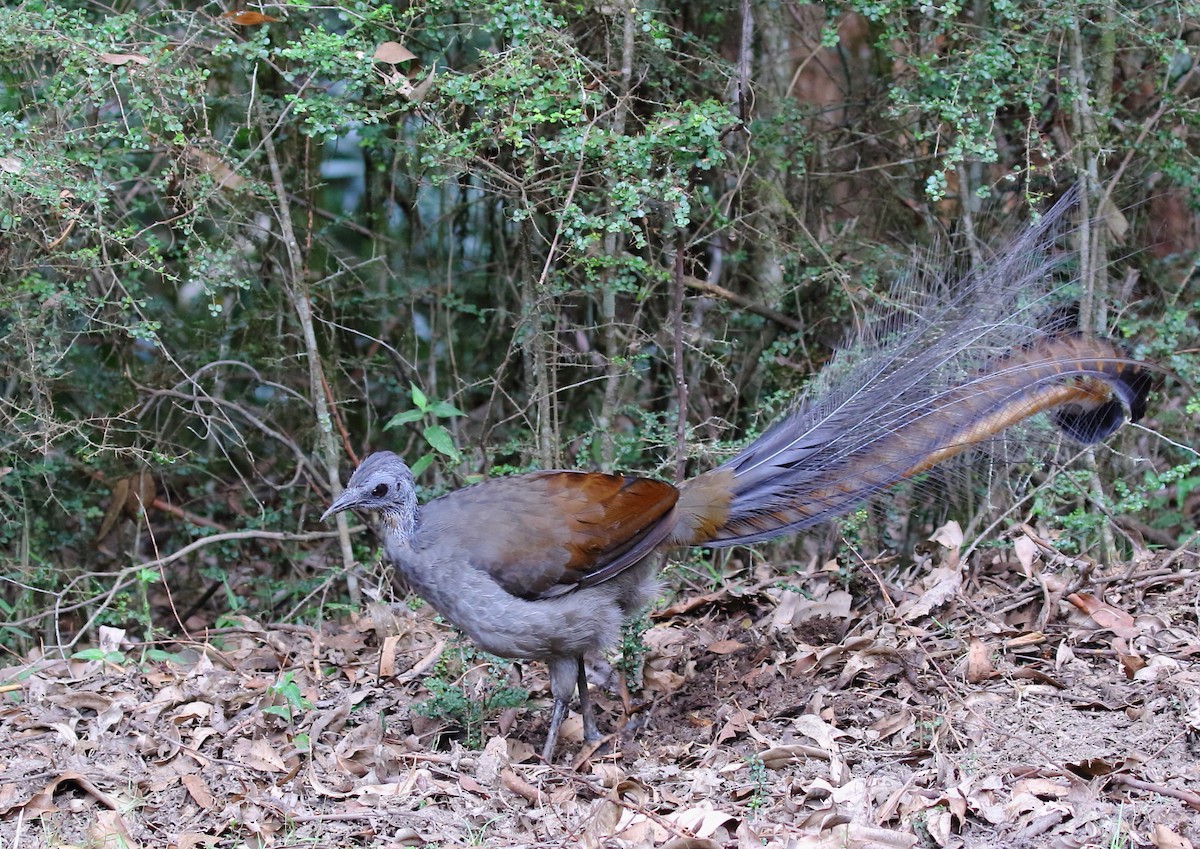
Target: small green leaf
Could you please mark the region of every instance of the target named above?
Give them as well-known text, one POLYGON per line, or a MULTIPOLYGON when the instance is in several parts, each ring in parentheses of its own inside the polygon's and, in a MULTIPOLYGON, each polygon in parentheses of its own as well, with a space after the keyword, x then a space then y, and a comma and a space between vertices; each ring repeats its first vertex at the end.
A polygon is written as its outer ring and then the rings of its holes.
POLYGON ((395 414, 384 426, 385 430, 390 429, 405 424, 417 421, 423 418, 424 413, 421 410, 415 409, 395 414))
POLYGON ((72 655, 72 659, 105 661, 111 663, 118 664, 125 662, 125 655, 119 651, 105 652, 98 648, 91 648, 78 651, 72 655))
POLYGON ((414 478, 418 476, 433 463, 434 456, 431 452, 424 455, 411 465, 410 469, 414 478))
POLYGON ((467 415, 449 402, 438 401, 429 408, 429 412, 435 416, 442 418, 461 417, 467 415))
POLYGON ((420 410, 425 411, 428 407, 428 399, 421 389, 414 384, 411 384, 411 396, 414 403, 420 410))
POLYGON ((458 462, 460 457, 450 434, 443 426, 435 424, 426 427, 423 432, 424 437, 427 443, 438 452, 458 462))

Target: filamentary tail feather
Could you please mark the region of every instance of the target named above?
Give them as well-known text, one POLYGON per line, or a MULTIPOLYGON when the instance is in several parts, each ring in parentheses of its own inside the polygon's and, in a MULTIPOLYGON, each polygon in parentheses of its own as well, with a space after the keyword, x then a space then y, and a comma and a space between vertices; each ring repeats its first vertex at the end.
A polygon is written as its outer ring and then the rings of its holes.
POLYGON ((1148 370, 1109 341, 1072 334, 1054 334, 1038 329, 1057 287, 1052 281, 1064 264, 1050 253, 1057 230, 1071 203, 1068 197, 993 260, 952 286, 941 288, 903 317, 879 324, 828 369, 822 385, 801 404, 725 464, 682 485, 680 497, 681 512, 687 514, 675 541, 717 547, 756 542, 800 530, 847 512, 869 496, 928 469, 1038 413, 1047 412, 1063 431, 1080 442, 1103 440, 1127 419, 1137 420, 1144 412, 1150 382, 1148 370))

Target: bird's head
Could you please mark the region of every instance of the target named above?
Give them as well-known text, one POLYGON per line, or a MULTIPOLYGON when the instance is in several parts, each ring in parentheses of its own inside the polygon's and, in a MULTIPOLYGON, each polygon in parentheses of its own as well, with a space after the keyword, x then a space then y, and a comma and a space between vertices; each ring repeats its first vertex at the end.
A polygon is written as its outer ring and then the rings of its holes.
POLYGON ((413 477, 409 466, 392 451, 375 452, 365 458, 352 475, 344 490, 333 502, 321 517, 323 521, 336 514, 348 509, 376 510, 384 523, 405 534, 411 533, 415 523, 417 503, 413 477))

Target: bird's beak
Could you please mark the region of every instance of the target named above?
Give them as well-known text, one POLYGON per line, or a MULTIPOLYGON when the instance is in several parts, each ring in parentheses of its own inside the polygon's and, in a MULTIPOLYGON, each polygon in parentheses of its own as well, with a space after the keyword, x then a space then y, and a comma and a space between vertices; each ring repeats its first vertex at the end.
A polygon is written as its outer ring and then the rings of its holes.
POLYGON ((332 516, 353 506, 359 494, 354 490, 348 488, 343 491, 330 505, 326 511, 321 515, 321 521, 324 522, 332 516))

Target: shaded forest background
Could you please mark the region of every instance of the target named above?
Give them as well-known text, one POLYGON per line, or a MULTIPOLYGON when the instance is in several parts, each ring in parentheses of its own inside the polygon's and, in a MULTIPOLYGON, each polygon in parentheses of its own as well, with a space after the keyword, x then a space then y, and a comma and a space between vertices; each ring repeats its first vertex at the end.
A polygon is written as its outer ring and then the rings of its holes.
MULTIPOLYGON (((0 9, 0 16, 0 446, 0 644, 21 651, 41 642, 71 647, 100 623, 131 627, 146 638, 211 624, 219 614, 314 621, 362 598, 356 564, 372 562, 373 540, 316 522, 353 463, 371 449, 391 448, 418 464, 426 497, 489 474, 539 467, 617 468, 672 478, 707 467, 785 408, 864 314, 886 310, 889 286, 935 243, 952 247, 962 265, 979 262, 1002 238, 1071 187, 1079 187, 1080 322, 1194 383, 1200 380, 1197 259, 1200 254, 1200 4, 1174 3, 902 2, 649 4, 502 2, 207 4, 196 10, 136 0, 114 4, 25 2, 0 9)), ((830 530, 770 550, 783 569, 794 558, 907 549, 949 515, 997 545, 1005 527, 1030 521, 1067 550, 1127 556, 1137 549, 1193 544, 1200 501, 1195 404, 1184 382, 1167 381, 1153 402, 1147 430, 1129 429, 1069 473, 1038 464, 995 477, 956 475, 934 500, 891 497, 830 530)), ((680 580, 719 582, 726 563, 699 552, 675 571, 680 580)))

